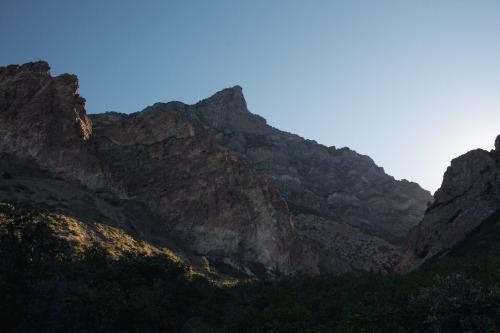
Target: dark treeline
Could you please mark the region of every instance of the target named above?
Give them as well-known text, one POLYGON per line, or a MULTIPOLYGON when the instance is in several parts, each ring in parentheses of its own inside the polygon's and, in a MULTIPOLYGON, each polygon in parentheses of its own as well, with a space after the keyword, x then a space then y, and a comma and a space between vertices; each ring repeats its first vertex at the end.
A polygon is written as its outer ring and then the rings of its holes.
POLYGON ((500 254, 499 245, 495 244, 487 251, 470 255, 444 259, 426 265, 417 271, 404 276, 392 275, 384 277, 369 273, 336 277, 328 276, 303 276, 275 281, 248 280, 235 282, 215 283, 205 276, 193 272, 190 267, 170 256, 167 252, 150 255, 138 253, 126 253, 116 258, 99 244, 88 245, 76 253, 67 241, 57 236, 47 215, 25 211, 17 211, 10 205, 0 203, 0 330, 4 332, 333 332, 496 332, 500 330, 500 254))

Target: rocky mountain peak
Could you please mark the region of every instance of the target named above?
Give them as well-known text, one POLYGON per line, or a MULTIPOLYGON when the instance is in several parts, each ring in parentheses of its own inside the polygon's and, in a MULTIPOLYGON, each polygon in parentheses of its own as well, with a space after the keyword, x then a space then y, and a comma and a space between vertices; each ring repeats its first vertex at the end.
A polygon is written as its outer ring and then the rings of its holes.
POLYGON ((46 75, 50 75, 50 67, 48 63, 44 61, 39 61, 35 62, 29 62, 22 65, 15 65, 15 64, 3 67, 0 67, 0 77, 9 76, 13 76, 19 73, 24 72, 40 74, 46 75))
POLYGON ((199 102, 194 105, 198 107, 217 106, 219 110, 225 110, 229 109, 232 112, 248 112, 247 104, 243 94, 243 90, 241 86, 237 85, 231 88, 224 89, 210 97, 199 102))
POLYGON ((211 97, 193 105, 188 105, 178 102, 158 103, 137 114, 142 117, 177 111, 194 126, 196 133, 211 135, 231 154, 247 162, 254 174, 266 174, 270 184, 278 187, 289 204, 296 207, 313 210, 318 214, 362 228, 378 236, 397 244, 416 221, 420 218, 432 196, 417 184, 404 181, 396 181, 375 164, 372 159, 345 148, 339 149, 326 147, 313 141, 302 138, 297 135, 281 131, 268 125, 265 119, 250 112, 247 108, 241 87, 237 86, 217 93, 211 97))
MULTIPOLYGON (((319 245, 304 239, 295 229, 286 202, 277 188, 269 185, 264 177, 255 177, 245 162, 231 155, 211 136, 196 134, 193 125, 184 119, 179 111, 186 107, 183 103, 166 104, 171 112, 156 112, 162 105, 155 105, 149 113, 126 115, 111 113, 95 116, 95 129, 84 108, 85 101, 78 93, 78 78, 68 73, 52 78, 45 63, 0 68, 0 167, 15 177, 19 176, 14 166, 20 165, 50 178, 79 184, 110 202, 123 202, 127 205, 139 204, 152 219, 147 223, 139 219, 130 221, 130 229, 158 240, 159 244, 175 242, 186 252, 209 255, 250 274, 259 269, 274 274, 318 273, 322 270, 331 271, 340 270, 332 264, 331 255, 311 251, 314 247, 325 250, 319 245)), ((210 110, 224 110, 231 108, 237 111, 248 112, 240 86, 223 91, 200 103, 210 110)))
MULTIPOLYGON (((14 65, 0 68, 0 151, 4 154, 28 161, 33 165, 45 170, 50 170, 59 177, 81 181, 91 188, 110 188, 112 181, 102 173, 102 167, 99 160, 86 152, 96 149, 92 143, 92 121, 86 116, 85 105, 85 99, 78 94, 78 79, 75 75, 65 74, 54 77, 50 76, 50 67, 45 61, 29 63, 20 66, 14 65)), ((115 187, 115 192, 121 192, 115 187)))
POLYGON ((500 151, 500 135, 498 135, 495 141, 495 149, 496 151, 500 151))
POLYGON ((131 222, 131 229, 163 239, 176 237, 186 250, 212 256, 244 270, 256 262, 267 271, 276 270, 285 274, 331 272, 339 273, 354 270, 390 271, 397 259, 396 247, 401 238, 424 211, 430 195, 416 184, 403 181, 396 181, 367 157, 350 150, 330 148, 269 126, 263 118, 249 111, 240 85, 222 91, 193 105, 187 105, 181 102, 157 103, 141 112, 128 115, 113 112, 87 117, 84 107, 86 102, 78 93, 78 78, 69 74, 51 77, 48 64, 41 62, 0 68, 0 154, 42 170, 59 179, 76 182, 110 199, 139 203, 157 222, 141 225, 139 221, 131 222))
POLYGON ((85 111, 85 99, 78 94, 78 80, 75 75, 65 74, 55 77, 50 76, 50 67, 45 61, 33 62, 21 66, 15 65, 0 68, 0 120, 6 121, 0 130, 2 135, 0 145, 7 145, 12 149, 17 149, 28 155, 36 155, 42 150, 59 150, 59 146, 74 150, 83 142, 90 138, 92 131, 92 125, 85 111))

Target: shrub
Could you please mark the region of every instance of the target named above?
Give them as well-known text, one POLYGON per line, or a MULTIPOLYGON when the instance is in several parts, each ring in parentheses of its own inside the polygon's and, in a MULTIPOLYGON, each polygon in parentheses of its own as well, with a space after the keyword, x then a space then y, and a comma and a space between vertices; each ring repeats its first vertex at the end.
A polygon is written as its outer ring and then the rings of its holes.
POLYGON ((483 287, 478 281, 471 280, 463 274, 454 274, 444 277, 437 277, 436 283, 430 287, 423 288, 418 296, 412 298, 411 305, 416 322, 418 327, 427 331, 444 332, 463 332, 468 331, 473 332, 494 331, 499 317, 500 303, 500 294, 498 289, 494 287, 490 288, 483 287))

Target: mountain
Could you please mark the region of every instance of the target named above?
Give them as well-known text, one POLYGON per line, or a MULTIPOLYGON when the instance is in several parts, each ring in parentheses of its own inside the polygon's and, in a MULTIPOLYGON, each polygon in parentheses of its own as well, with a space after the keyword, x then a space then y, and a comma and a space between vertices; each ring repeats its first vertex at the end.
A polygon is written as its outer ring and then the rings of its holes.
POLYGON ((371 271, 387 274, 397 264, 399 257, 398 241, 423 210, 431 195, 413 182, 396 181, 373 163, 371 159, 348 149, 329 148, 268 126, 264 119, 248 111, 241 87, 226 89, 194 105, 188 105, 178 102, 160 103, 131 115, 110 112, 88 116, 85 111, 85 99, 78 94, 78 78, 68 74, 52 77, 47 62, 40 62, 0 67, 0 172, 8 176, 1 178, 0 199, 48 206, 84 222, 101 222, 120 229, 159 248, 168 247, 181 257, 197 261, 201 255, 249 275, 271 276, 329 272, 337 274, 352 271, 371 271))
POLYGON ((213 96, 192 105, 187 105, 180 102, 157 103, 136 114, 138 118, 176 111, 194 126, 197 133, 212 135, 231 154, 246 161, 254 174, 266 174, 270 184, 278 187, 289 204, 295 220, 307 213, 322 216, 336 222, 344 222, 363 231, 398 245, 414 223, 419 220, 433 196, 418 185, 405 180, 397 181, 374 163, 370 157, 359 154, 347 148, 326 147, 313 141, 304 139, 296 135, 281 131, 268 125, 265 119, 249 112, 240 85, 217 93, 213 96))
MULTIPOLYGON (((47 62, 0 67, 0 295, 0 318, 3 332, 143 331, 154 332, 343 331, 437 331, 442 332, 499 331, 499 256, 500 194, 499 185, 500 135, 494 151, 475 150, 453 160, 424 217, 404 239, 404 256, 397 269, 406 275, 389 274, 400 259, 400 248, 375 235, 382 234, 395 242, 398 228, 361 222, 362 230, 316 205, 289 205, 278 187, 269 184, 266 174, 255 175, 244 160, 229 153, 219 142, 225 136, 236 136, 248 141, 252 134, 228 128, 219 136, 208 124, 202 126, 183 112, 200 107, 224 112, 219 116, 244 120, 236 111, 245 103, 239 88, 228 89, 191 107, 174 101, 179 110, 156 110, 127 115, 112 112, 87 116, 76 76, 65 74, 52 78, 47 62), (252 276, 277 278, 283 275, 293 277, 269 280, 247 279, 252 276), (366 274, 340 274, 353 271, 374 271, 366 274), (412 273, 423 261, 432 261, 412 273)), ((401 191, 411 189, 423 194, 415 184, 393 181, 378 168, 373 172, 371 160, 347 149, 327 148, 266 126, 264 120, 246 111, 246 117, 255 120, 255 132, 268 128, 272 137, 263 136, 259 150, 244 148, 249 157, 261 158, 263 167, 271 168, 273 153, 289 160, 294 166, 276 162, 286 177, 294 167, 301 182, 313 177, 315 170, 305 173, 304 163, 313 168, 325 167, 321 161, 337 161, 336 167, 367 172, 358 179, 331 179, 348 185, 375 179, 387 180, 401 191), (279 150, 282 143, 308 147, 308 159, 293 161, 292 150, 279 150), (349 165, 357 160, 362 166, 349 165)), ((299 198, 315 198, 301 194, 320 189, 302 182, 295 190, 299 198)), ((387 198, 397 197, 398 192, 379 198, 401 215, 404 209, 387 198)), ((358 186, 348 190, 358 196, 378 190, 369 184, 365 193, 358 186)), ((350 205, 352 216, 364 217, 350 205)), ((358 204, 373 205, 372 199, 358 204)))
POLYGON ((442 185, 436 192, 434 196, 434 202, 426 211, 422 219, 413 227, 405 238, 403 245, 403 257, 397 268, 400 273, 406 273, 417 268, 426 261, 448 255, 464 253, 487 249, 495 242, 500 243, 500 134, 495 140, 495 149, 489 152, 481 149, 473 150, 452 160, 444 175, 442 185))
MULTIPOLYGON (((52 180, 61 180, 78 183, 108 201, 125 200, 122 206, 137 206, 147 210, 141 215, 152 215, 149 221, 128 221, 131 228, 157 239, 176 240, 185 250, 212 256, 251 274, 250 265, 257 265, 261 271, 277 272, 288 275, 298 273, 316 273, 320 272, 319 255, 312 252, 310 242, 303 240, 294 227, 285 201, 276 187, 269 186, 265 176, 254 177, 244 162, 227 153, 212 137, 196 135, 192 125, 181 119, 177 112, 148 117, 132 117, 94 128, 84 109, 85 100, 78 94, 77 76, 65 74, 52 79, 47 62, 36 62, 20 66, 12 65, 0 69, 0 124, 0 149, 3 173, 15 179, 27 174, 23 170, 29 169, 28 175, 41 175, 52 180)), ((34 200, 36 189, 29 189, 27 199, 34 200)), ((325 269, 331 271, 334 266, 326 258, 325 269)), ((76 200, 73 196, 65 200, 76 200)))

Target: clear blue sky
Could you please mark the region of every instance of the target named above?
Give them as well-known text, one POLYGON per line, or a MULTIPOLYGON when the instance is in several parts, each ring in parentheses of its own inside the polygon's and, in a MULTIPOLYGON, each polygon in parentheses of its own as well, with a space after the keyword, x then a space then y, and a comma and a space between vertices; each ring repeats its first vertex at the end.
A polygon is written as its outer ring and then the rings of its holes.
POLYGON ((0 0, 0 66, 39 60, 48 60, 53 76, 68 72, 79 76, 80 92, 87 100, 87 113, 99 113, 110 110, 131 113, 158 102, 176 100, 192 104, 228 87, 241 84, 250 110, 266 118, 271 125, 329 146, 348 147, 371 157, 391 175, 417 182, 433 192, 440 186, 443 174, 451 159, 474 148, 493 149, 494 138, 500 133, 500 0, 431 0, 259 1, 188 1, 50 1, 0 0))

